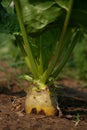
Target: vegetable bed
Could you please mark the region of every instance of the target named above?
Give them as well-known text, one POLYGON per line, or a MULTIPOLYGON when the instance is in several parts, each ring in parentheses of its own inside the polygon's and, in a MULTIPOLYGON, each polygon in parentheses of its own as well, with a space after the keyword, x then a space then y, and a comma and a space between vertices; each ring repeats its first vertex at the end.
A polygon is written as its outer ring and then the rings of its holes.
MULTIPOLYGON (((0 66, 3 66, 9 73, 9 74, 11 77, 9 84, 9 89, 8 87, 7 80, 7 76, 4 72, 0 71, 0 75, 2 75, 2 80, 0 80, 0 130, 86 130, 87 128, 87 88, 83 88, 81 83, 78 82, 67 77, 64 78, 64 77, 59 81, 58 82, 61 86, 65 86, 60 88, 60 93, 62 93, 60 97, 59 95, 59 105, 63 113, 63 115, 62 117, 54 116, 46 116, 42 113, 38 115, 37 113, 36 115, 34 110, 33 114, 27 115, 25 113, 24 103, 26 95, 26 94, 23 89, 19 86, 17 79, 16 74, 20 73, 20 71, 8 67, 1 62, 0 61, 0 66)), ((23 80, 22 85, 24 85, 27 83, 24 81, 23 80)))

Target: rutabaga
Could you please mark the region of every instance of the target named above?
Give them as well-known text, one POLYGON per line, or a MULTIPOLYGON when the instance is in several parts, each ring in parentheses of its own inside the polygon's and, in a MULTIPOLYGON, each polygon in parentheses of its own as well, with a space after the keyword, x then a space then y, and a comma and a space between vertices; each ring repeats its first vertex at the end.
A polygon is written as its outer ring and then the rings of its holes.
POLYGON ((32 0, 14 0, 16 11, 17 16, 19 23, 22 35, 18 34, 14 36, 16 36, 16 40, 20 48, 24 55, 27 64, 29 68, 29 71, 31 71, 32 75, 31 77, 27 75, 27 79, 31 79, 32 82, 30 86, 28 86, 27 97, 26 96, 25 107, 26 113, 36 112, 37 113, 41 113, 41 112, 47 115, 53 115, 57 114, 59 109, 57 100, 57 96, 53 82, 56 78, 59 73, 62 69, 67 61, 77 41, 82 34, 84 27, 87 27, 87 8, 85 8, 85 5, 87 5, 87 1, 76 0, 32 0), (79 19, 78 17, 79 14, 79 19))

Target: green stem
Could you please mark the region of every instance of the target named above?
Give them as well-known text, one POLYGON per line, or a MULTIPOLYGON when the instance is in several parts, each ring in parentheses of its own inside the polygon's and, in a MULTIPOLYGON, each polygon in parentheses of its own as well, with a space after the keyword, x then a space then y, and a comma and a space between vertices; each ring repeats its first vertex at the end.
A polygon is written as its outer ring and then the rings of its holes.
POLYGON ((43 62, 42 49, 42 36, 40 34, 40 57, 39 59, 40 65, 39 64, 40 75, 44 74, 43 73, 43 62))
POLYGON ((71 12, 73 4, 73 0, 71 0, 70 3, 69 11, 67 13, 63 27, 60 38, 59 43, 57 43, 56 49, 57 47, 53 60, 52 61, 48 66, 48 68, 44 74, 43 73, 42 80, 44 82, 46 82, 53 70, 56 64, 61 52, 62 52, 64 45, 63 46, 64 40, 64 39, 66 32, 69 22, 71 12))
POLYGON ((20 10, 19 1, 18 0, 14 0, 15 5, 18 19, 20 27, 22 34, 24 42, 25 48, 26 53, 28 57, 27 59, 29 68, 32 73, 35 79, 36 78, 37 80, 38 76, 37 67, 34 60, 31 50, 30 45, 29 47, 28 37, 24 26, 21 14, 20 10))
POLYGON ((80 36, 81 33, 80 32, 78 28, 77 30, 73 35, 71 41, 71 43, 69 43, 69 48, 68 46, 66 51, 65 49, 65 53, 64 57, 63 57, 61 62, 58 66, 54 71, 52 75, 55 79, 60 72, 66 63, 69 58, 71 53, 72 53, 72 51, 76 44, 79 36, 80 36))

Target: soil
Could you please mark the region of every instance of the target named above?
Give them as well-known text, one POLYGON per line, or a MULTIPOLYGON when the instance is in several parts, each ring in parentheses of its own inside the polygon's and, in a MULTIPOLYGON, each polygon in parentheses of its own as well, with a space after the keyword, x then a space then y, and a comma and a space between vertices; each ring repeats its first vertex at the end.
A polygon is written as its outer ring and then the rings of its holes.
MULTIPOLYGON (((50 116, 48 117, 44 115, 40 114, 37 115, 35 114, 26 115, 24 107, 24 103, 26 95, 22 87, 21 88, 17 79, 17 74, 21 73, 20 72, 20 71, 14 68, 10 68, 6 65, 1 62, 0 63, 0 67, 4 67, 6 71, 7 72, 4 72, 0 70, 0 130, 87 130, 87 87, 83 87, 81 83, 69 78, 70 77, 64 77, 59 81, 55 82, 56 89, 58 86, 58 100, 59 106, 62 111, 63 115, 62 117, 56 116, 50 116), (9 75, 10 78, 8 78, 8 73, 9 75)), ((25 81, 24 81, 20 83, 22 84, 23 87, 26 83, 25 81)))

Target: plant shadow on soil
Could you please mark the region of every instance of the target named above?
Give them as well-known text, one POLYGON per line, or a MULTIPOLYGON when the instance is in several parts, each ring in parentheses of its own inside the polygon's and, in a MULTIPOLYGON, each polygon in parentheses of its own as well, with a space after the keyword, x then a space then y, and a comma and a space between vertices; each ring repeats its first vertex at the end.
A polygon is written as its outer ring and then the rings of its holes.
MULTIPOLYGON (((60 81, 58 86, 64 86, 62 87, 56 88, 58 92, 58 102, 63 114, 63 117, 59 118, 58 116, 50 116, 48 117, 44 115, 33 114, 27 115, 25 114, 24 105, 26 94, 23 89, 19 87, 15 78, 12 78, 12 80, 9 88, 7 88, 7 84, 4 79, 0 84, 0 130, 79 130, 79 129, 83 130, 87 130, 87 88, 83 88, 77 81, 72 80, 69 78, 64 78, 60 81), (79 114, 79 118, 78 116, 79 114)), ((23 85, 25 85, 25 82, 23 82, 23 85)))

